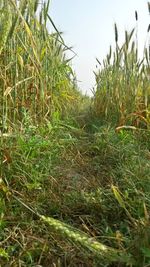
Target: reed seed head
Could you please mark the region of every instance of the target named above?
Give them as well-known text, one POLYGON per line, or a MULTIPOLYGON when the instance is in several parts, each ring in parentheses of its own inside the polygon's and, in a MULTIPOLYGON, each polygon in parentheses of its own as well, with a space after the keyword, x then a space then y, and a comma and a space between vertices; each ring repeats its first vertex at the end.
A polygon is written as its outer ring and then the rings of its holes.
POLYGON ((148 11, 150 15, 150 2, 146 3, 148 4, 148 11))
POLYGON ((115 41, 117 44, 118 40, 118 31, 116 23, 114 24, 115 34, 115 41))
POLYGON ((137 22, 138 20, 138 14, 136 10, 135 12, 135 18, 137 22))

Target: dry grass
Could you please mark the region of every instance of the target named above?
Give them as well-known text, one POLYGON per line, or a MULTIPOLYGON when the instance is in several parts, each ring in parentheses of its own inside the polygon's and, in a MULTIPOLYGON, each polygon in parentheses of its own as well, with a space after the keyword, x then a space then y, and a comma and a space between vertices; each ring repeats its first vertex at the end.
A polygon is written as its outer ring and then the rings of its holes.
MULTIPOLYGON (((119 48, 119 34, 115 23, 115 39, 116 47, 114 53, 111 47, 103 66, 96 75, 97 89, 92 103, 90 98, 84 97, 78 92, 74 74, 64 53, 68 48, 56 26, 48 14, 50 0, 39 6, 38 0, 21 0, 18 4, 13 0, 0 0, 1 17, 0 22, 1 39, 0 44, 0 106, 1 110, 0 159, 0 266, 43 267, 51 266, 56 267, 117 267, 145 267, 150 265, 150 227, 149 223, 150 205, 150 141, 149 129, 143 129, 149 127, 149 48, 145 48, 144 58, 139 60, 137 43, 137 33, 135 29, 129 33, 125 32, 125 43, 119 48), (54 33, 49 33, 47 29, 48 20, 53 26, 54 33), (114 129, 114 122, 118 127, 114 129), (6 14, 9 20, 5 21, 6 14)), ((139 16, 135 11, 136 24, 139 16)))
POLYGON ((74 82, 75 78, 74 74, 69 64, 69 60, 65 58, 65 52, 67 48, 58 30, 50 35, 47 29, 47 21, 50 20, 56 30, 56 28, 48 13, 50 1, 48 1, 43 6, 38 4, 38 1, 33 0, 31 1, 21 0, 17 6, 14 0, 7 1, 1 1, 1 8, 2 12, 1 21, 2 28, 1 26, 0 61, 0 86, 1 90, 0 94, 1 114, 1 126, 4 132, 8 128, 12 128, 16 124, 23 124, 26 116, 30 116, 34 124, 35 123, 40 123, 47 119, 47 120, 51 119, 53 114, 59 114, 63 116, 66 112, 67 108, 71 110, 75 106, 79 97, 79 93, 74 82))
MULTIPOLYGON (((94 108, 95 112, 101 119, 103 118, 108 120, 118 125, 119 126, 128 124, 130 125, 137 126, 144 125, 146 128, 150 122, 149 114, 150 96, 149 73, 150 75, 150 55, 149 42, 144 48, 144 55, 142 59, 139 58, 137 35, 137 25, 129 34, 126 30, 125 35, 125 40, 121 48, 118 43, 118 31, 115 23, 115 39, 116 47, 114 52, 112 51, 112 47, 110 47, 110 51, 99 70, 95 73, 96 81, 96 90, 94 98, 94 108)), ((136 22, 138 23, 138 16, 137 11, 135 14, 136 18, 136 22)), ((148 26, 147 41, 149 37, 149 28, 148 26)), ((98 59, 98 63, 100 63, 98 59)))

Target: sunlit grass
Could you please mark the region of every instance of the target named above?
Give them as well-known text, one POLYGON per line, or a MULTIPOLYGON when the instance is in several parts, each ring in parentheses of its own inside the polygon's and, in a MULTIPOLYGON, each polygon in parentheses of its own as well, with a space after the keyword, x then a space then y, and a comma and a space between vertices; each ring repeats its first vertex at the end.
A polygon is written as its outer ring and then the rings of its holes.
MULTIPOLYGON (((113 123, 117 124, 118 126, 125 125, 143 126, 147 127, 150 122, 149 114, 150 96, 150 85, 149 81, 150 77, 150 56, 149 43, 144 48, 144 53, 143 58, 139 58, 139 52, 137 36, 137 29, 136 27, 130 32, 125 31, 125 39, 124 44, 120 46, 118 41, 119 35, 116 24, 115 25, 115 40, 116 46, 114 52, 110 45, 110 50, 106 58, 101 65, 98 59, 97 60, 100 65, 99 70, 95 73, 96 81, 96 90, 94 98, 94 105, 95 113, 102 119, 106 119, 113 123)), ((147 36, 147 40, 149 35, 149 27, 148 25, 147 36)), ((136 19, 138 23, 138 15, 135 11, 136 19)))
MULTIPOLYGON (((149 223, 150 205, 150 175, 149 92, 150 88, 149 81, 149 47, 145 47, 143 60, 138 58, 137 34, 136 29, 125 33, 125 43, 119 48, 119 34, 115 23, 115 51, 110 50, 99 71, 95 73, 96 79, 96 91, 93 98, 82 96, 77 87, 75 75, 65 54, 68 49, 73 50, 65 44, 61 34, 48 13, 50 2, 45 0, 42 6, 38 0, 22 0, 17 3, 13 0, 0 0, 0 31, 1 35, 0 46, 0 142, 1 146, 0 151, 0 266, 17 266, 92 267, 126 267, 145 267, 150 265, 150 227, 149 223), (54 33, 49 33, 47 29, 47 22, 51 23, 54 29, 54 33)), ((139 16, 135 11, 136 24, 139 16)), ((150 27, 148 26, 148 36, 150 27)))
POLYGON ((75 82, 75 76, 73 71, 69 65, 69 60, 65 57, 65 53, 68 48, 65 44, 59 32, 55 32, 56 27, 48 14, 50 1, 45 2, 43 6, 36 0, 29 1, 23 0, 19 1, 19 5, 16 5, 14 0, 1 1, 1 11, 2 15, 0 21, 1 25, 0 62, 0 77, 1 95, 0 99, 1 105, 1 122, 3 131, 7 128, 11 127, 15 124, 22 123, 26 113, 31 117, 34 123, 39 123, 46 119, 50 120, 55 112, 59 113, 60 117, 73 109, 77 102, 79 95, 75 82), (50 20, 54 27, 54 33, 49 34, 46 24, 50 20))

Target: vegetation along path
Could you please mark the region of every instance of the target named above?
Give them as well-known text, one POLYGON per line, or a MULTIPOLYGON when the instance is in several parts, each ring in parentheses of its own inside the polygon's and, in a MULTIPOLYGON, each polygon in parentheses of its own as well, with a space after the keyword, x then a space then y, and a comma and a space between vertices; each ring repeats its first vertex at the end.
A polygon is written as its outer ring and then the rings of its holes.
MULTIPOLYGON (((95 92, 92 98, 83 95, 78 89, 75 75, 65 55, 67 49, 71 50, 65 43, 48 13, 50 1, 45 1, 41 6, 37 0, 28 1, 0 0, 0 100, 0 240, 0 266, 11 267, 77 267, 98 267, 102 266, 115 267, 146 267, 150 266, 150 119, 150 85, 149 81, 150 61, 150 54, 149 45, 145 46, 143 59, 139 59, 136 27, 130 32, 125 32, 125 42, 120 46, 118 42, 118 31, 115 23, 115 39, 116 45, 113 52, 111 47, 102 65, 97 58, 99 69, 95 74, 96 81, 95 92), (54 32, 50 34, 47 29, 47 22, 51 23, 54 28, 54 32)), ((135 11, 136 24, 139 16, 135 11)), ((150 14, 150 2, 147 8, 150 14)), ((148 36, 150 28, 148 25, 148 36)))

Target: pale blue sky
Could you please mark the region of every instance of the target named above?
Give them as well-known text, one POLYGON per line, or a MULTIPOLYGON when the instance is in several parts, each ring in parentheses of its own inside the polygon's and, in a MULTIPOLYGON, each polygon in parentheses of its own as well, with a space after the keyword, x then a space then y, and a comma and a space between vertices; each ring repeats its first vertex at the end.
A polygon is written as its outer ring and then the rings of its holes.
POLYGON ((63 32, 63 38, 68 46, 72 46, 77 55, 72 61, 72 65, 77 75, 79 81, 79 87, 85 92, 90 92, 95 83, 93 71, 96 65, 96 56, 101 62, 104 58, 109 50, 109 45, 114 43, 114 22, 116 22, 118 26, 120 42, 123 40, 124 30, 131 30, 136 24, 134 13, 136 9, 139 17, 138 33, 139 37, 140 50, 142 51, 142 48, 146 40, 147 33, 147 29, 149 22, 149 18, 147 4, 147 0, 83 0, 52 0, 49 14, 50 14, 58 29, 63 32))

